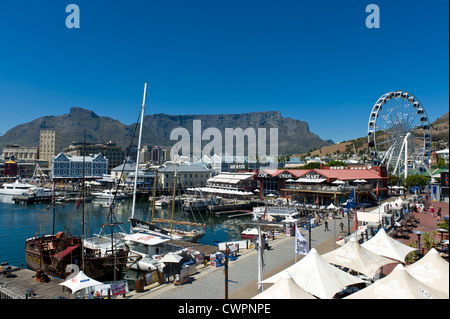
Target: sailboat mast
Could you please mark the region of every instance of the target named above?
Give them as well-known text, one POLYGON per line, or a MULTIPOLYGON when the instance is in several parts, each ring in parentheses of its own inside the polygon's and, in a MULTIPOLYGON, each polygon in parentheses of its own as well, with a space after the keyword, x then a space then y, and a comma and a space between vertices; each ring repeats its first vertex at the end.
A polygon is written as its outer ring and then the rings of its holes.
POLYGON ((82 247, 82 268, 85 272, 85 270, 84 246, 83 242, 85 235, 85 161, 86 149, 85 151, 86 143, 86 131, 84 131, 83 152, 83 159, 82 168, 83 172, 82 177, 82 224, 82 241, 81 239, 82 247))
POLYGON ((156 188, 157 184, 158 170, 157 168, 155 171, 155 176, 153 192, 152 209, 152 217, 151 222, 153 223, 155 207, 156 188))
POLYGON ((137 152, 136 165, 135 172, 134 185, 133 196, 132 211, 131 218, 134 218, 135 209, 136 195, 137 182, 139 165, 139 161, 141 146, 142 131, 143 125, 145 106, 147 87, 147 81, 144 86, 144 91, 143 100, 140 119, 141 119, 140 124, 140 130, 139 135, 137 152))
POLYGON ((174 174, 174 178, 173 195, 172 208, 171 225, 170 231, 172 234, 173 226, 174 213, 175 203, 176 194, 177 176, 177 166, 175 162, 174 174))
POLYGON ((52 197, 53 215, 53 222, 52 235, 54 238, 55 234, 55 217, 56 213, 55 200, 55 180, 53 177, 52 188, 52 197))

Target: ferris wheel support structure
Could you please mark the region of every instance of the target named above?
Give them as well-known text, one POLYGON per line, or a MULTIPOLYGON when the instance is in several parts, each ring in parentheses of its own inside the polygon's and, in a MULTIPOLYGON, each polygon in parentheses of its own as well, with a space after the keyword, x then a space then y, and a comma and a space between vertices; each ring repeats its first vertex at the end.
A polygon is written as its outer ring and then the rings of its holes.
POLYGON ((431 130, 427 115, 424 108, 418 99, 410 93, 405 91, 394 91, 385 94, 379 98, 373 107, 369 117, 368 130, 368 139, 370 154, 373 160, 387 165, 387 169, 391 174, 401 176, 407 177, 409 168, 421 172, 429 172, 429 159, 431 152, 431 130))

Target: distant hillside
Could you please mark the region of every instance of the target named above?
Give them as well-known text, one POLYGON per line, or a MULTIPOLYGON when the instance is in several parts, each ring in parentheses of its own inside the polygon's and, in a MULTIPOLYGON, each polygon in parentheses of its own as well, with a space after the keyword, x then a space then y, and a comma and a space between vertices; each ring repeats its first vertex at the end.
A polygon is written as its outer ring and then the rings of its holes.
MULTIPOLYGON (((189 115, 175 115, 157 114, 145 116, 142 141, 143 145, 156 145, 168 148, 172 147, 177 141, 170 141, 170 132, 177 127, 185 127, 192 134, 192 123, 193 119, 202 120, 202 130, 209 128, 218 128, 224 137, 225 128, 269 128, 273 127, 278 128, 279 154, 294 154, 304 152, 312 148, 318 148, 329 143, 310 131, 307 122, 295 119, 282 117, 279 111, 261 112, 235 114, 189 115)), ((125 147, 129 145, 135 124, 128 126, 117 120, 107 117, 102 117, 91 111, 76 107, 72 107, 69 114, 58 116, 45 116, 24 124, 19 125, 11 129, 0 137, 0 149, 9 144, 17 144, 23 146, 39 146, 39 130, 50 129, 61 133, 62 147, 66 147, 74 141, 83 141, 83 131, 86 130, 87 142, 100 143, 105 143, 111 140, 115 141, 119 146, 125 147)), ((267 129, 267 141, 270 133, 267 129)))
MULTIPOLYGON (((366 154, 368 146, 367 140, 367 136, 361 137, 347 141, 341 142, 337 144, 325 146, 317 149, 309 153, 313 156, 324 156, 328 155, 348 153, 353 155, 355 148, 357 154, 366 154)), ((432 139, 433 143, 443 142, 447 144, 449 143, 449 111, 430 124, 432 135, 432 139)), ((302 154, 302 155, 306 155, 306 152, 302 154)))

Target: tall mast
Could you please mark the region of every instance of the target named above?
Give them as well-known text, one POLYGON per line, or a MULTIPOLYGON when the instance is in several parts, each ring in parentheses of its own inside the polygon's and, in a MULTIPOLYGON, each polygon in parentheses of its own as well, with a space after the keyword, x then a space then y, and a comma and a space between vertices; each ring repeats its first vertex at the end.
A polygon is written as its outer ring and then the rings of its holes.
POLYGON ((52 234, 53 238, 55 235, 55 217, 56 213, 55 200, 55 180, 53 177, 52 188, 52 197, 53 215, 53 219, 52 234))
POLYGON ((151 222, 153 223, 155 207, 156 188, 157 184, 158 170, 157 168, 155 171, 154 187, 153 190, 152 210, 152 215, 151 222))
POLYGON ((82 268, 85 272, 84 250, 84 247, 83 242, 85 235, 85 157, 86 135, 86 131, 84 131, 83 152, 83 161, 82 168, 83 172, 82 177, 82 224, 82 239, 81 241, 82 245, 82 268))
POLYGON ((176 193, 177 177, 177 166, 175 161, 174 175, 174 179, 173 194, 172 210, 171 223, 170 233, 172 233, 173 227, 174 212, 175 204, 176 193))
POLYGON ((132 211, 131 218, 134 218, 135 209, 136 195, 137 182, 139 165, 139 161, 141 146, 141 142, 143 123, 146 97, 147 85, 147 81, 144 86, 144 89, 143 100, 140 119, 141 119, 140 124, 140 130, 139 134, 138 145, 136 163, 135 176, 134 183, 133 198, 132 211))

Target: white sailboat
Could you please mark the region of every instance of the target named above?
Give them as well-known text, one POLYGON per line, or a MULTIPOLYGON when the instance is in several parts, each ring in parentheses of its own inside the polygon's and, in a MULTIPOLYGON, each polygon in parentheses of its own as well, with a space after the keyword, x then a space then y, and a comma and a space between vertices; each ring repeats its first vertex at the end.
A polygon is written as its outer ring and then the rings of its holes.
POLYGON ((175 239, 179 241, 182 237, 171 234, 171 232, 147 222, 138 220, 134 218, 135 212, 137 179, 139 166, 139 162, 144 114, 145 110, 146 93, 147 89, 147 83, 145 83, 143 101, 140 119, 140 130, 138 143, 135 178, 133 192, 133 199, 131 215, 129 220, 131 227, 129 234, 122 234, 125 245, 129 247, 130 251, 141 256, 140 260, 130 266, 131 268, 143 271, 150 271, 156 269, 162 270, 165 265, 161 260, 162 256, 169 254, 174 254, 182 257, 180 261, 193 259, 193 257, 200 252, 179 246, 168 241, 175 239))

